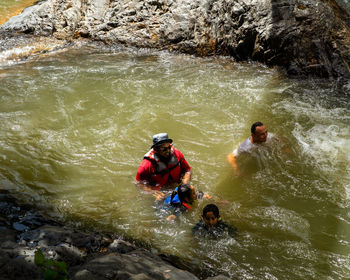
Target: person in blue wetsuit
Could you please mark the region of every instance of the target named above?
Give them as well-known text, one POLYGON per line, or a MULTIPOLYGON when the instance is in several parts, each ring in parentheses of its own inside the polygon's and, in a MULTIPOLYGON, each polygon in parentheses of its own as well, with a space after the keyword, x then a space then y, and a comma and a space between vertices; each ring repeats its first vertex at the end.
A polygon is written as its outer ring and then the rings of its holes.
POLYGON ((193 202, 199 199, 210 199, 211 197, 210 195, 201 191, 196 191, 192 185, 188 184, 181 184, 173 190, 171 194, 161 201, 158 199, 156 199, 156 203, 158 209, 160 209, 164 214, 164 210, 167 212, 171 211, 173 213, 166 218, 169 221, 175 220, 178 217, 183 213, 191 210, 193 202))
POLYGON ((189 184, 181 184, 173 190, 172 194, 164 199, 164 204, 173 208, 173 214, 169 216, 168 216, 167 220, 173 220, 182 213, 187 211, 191 209, 192 208, 191 204, 197 199, 197 194, 194 188, 189 184))
POLYGON ((227 224, 221 220, 218 207, 214 204, 207 204, 203 209, 202 220, 197 223, 193 228, 191 233, 195 236, 202 236, 208 238, 218 238, 228 236, 235 237, 237 229, 233 226, 227 224))

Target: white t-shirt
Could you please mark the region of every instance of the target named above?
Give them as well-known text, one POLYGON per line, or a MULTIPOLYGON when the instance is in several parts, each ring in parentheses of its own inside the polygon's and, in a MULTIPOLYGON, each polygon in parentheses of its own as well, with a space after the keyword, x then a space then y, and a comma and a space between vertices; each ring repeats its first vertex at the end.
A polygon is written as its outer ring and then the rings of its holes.
POLYGON ((260 146, 261 145, 269 144, 275 136, 273 133, 268 133, 267 137, 266 142, 265 142, 261 144, 254 144, 250 141, 251 135, 249 138, 239 145, 239 147, 234 150, 233 153, 235 157, 238 157, 240 154, 245 153, 250 153, 260 146))

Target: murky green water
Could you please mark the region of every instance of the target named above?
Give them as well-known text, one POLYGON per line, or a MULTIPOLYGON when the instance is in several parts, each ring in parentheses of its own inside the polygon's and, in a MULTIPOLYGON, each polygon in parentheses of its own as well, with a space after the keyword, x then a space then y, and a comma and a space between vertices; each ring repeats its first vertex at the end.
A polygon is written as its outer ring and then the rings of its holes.
POLYGON ((30 62, 2 67, 0 72, 0 183, 3 188, 11 190, 24 200, 33 203, 51 215, 78 226, 111 231, 142 240, 160 252, 179 256, 196 265, 240 279, 344 279, 350 277, 350 214, 349 209, 350 187, 350 128, 349 101, 343 96, 337 96, 329 83, 318 81, 299 81, 287 79, 276 71, 256 64, 238 64, 227 58, 200 58, 164 53, 135 52, 131 51, 98 53, 73 50, 30 62), (202 207, 209 201, 199 201, 192 212, 184 215, 180 221, 173 223, 166 222, 155 206, 153 197, 141 192, 133 183, 138 166, 151 144, 152 135, 159 132, 167 132, 192 166, 194 186, 213 195, 211 202, 218 203, 223 220, 237 227, 239 234, 236 240, 226 239, 218 241, 194 240, 191 235, 191 228, 199 219, 202 207), (225 156, 248 137, 251 123, 258 120, 264 122, 269 130, 279 136, 283 142, 261 151, 259 155, 245 163, 241 177, 234 176, 225 156))

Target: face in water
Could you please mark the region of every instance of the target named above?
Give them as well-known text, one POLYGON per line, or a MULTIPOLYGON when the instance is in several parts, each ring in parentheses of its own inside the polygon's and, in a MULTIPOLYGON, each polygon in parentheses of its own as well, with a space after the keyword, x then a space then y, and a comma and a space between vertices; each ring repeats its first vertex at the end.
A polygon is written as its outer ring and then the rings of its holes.
POLYGON ((157 153, 163 157, 165 158, 169 158, 170 156, 171 147, 170 143, 165 143, 159 147, 156 148, 157 153))
POLYGON ((219 219, 219 217, 215 216, 213 212, 210 211, 208 212, 203 216, 203 220, 208 227, 210 228, 216 225, 219 219))
POLYGON ((261 125, 263 126, 257 126, 256 129, 255 134, 252 134, 253 142, 254 143, 262 143, 266 142, 267 137, 268 133, 266 128, 265 125, 261 125))

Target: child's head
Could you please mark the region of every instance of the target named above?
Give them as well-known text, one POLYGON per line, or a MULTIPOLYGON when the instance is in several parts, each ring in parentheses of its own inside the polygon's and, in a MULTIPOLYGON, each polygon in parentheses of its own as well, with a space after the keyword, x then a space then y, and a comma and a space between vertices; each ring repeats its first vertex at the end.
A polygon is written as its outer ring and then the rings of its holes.
POLYGON ((207 204, 203 209, 203 214, 202 216, 203 220, 208 227, 212 227, 216 225, 220 218, 219 211, 218 207, 214 204, 207 204))
POLYGON ((180 201, 183 202, 188 203, 192 203, 195 199, 195 191, 193 187, 189 184, 181 184, 178 188, 178 196, 180 201))

